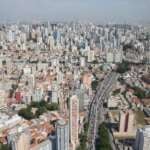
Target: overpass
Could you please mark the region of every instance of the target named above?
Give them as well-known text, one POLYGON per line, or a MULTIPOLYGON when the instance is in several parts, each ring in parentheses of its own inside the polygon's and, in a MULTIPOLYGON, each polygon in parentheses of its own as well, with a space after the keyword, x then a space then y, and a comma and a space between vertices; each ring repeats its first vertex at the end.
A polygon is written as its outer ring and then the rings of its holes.
POLYGON ((97 135, 97 131, 99 124, 101 124, 104 120, 104 110, 103 106, 104 100, 108 98, 111 91, 113 87, 113 86, 116 82, 118 77, 117 73, 113 72, 108 73, 102 82, 98 84, 97 88, 96 93, 89 106, 88 115, 88 121, 89 125, 87 138, 88 136, 87 149, 90 150, 95 150, 95 140, 97 135))

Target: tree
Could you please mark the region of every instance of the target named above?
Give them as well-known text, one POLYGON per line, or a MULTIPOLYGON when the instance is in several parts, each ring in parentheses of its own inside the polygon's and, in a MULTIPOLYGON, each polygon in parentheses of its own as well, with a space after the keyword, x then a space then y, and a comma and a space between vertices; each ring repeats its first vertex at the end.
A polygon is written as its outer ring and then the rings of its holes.
POLYGON ((24 118, 28 120, 30 120, 34 118, 34 114, 31 112, 31 108, 27 107, 29 108, 24 108, 20 110, 19 110, 18 114, 24 118))
POLYGON ((130 70, 129 63, 124 61, 125 62, 123 62, 119 64, 118 65, 116 72, 121 73, 121 74, 126 72, 130 70))
POLYGON ((132 86, 128 84, 127 83, 127 87, 134 90, 134 95, 138 97, 139 99, 150 98, 150 91, 147 91, 137 86, 132 86))
POLYGON ((48 104, 47 103, 46 108, 50 111, 58 110, 58 104, 56 103, 50 103, 52 104, 48 104))
POLYGON ((48 103, 44 100, 41 100, 39 103, 40 106, 45 107, 47 104, 48 103))
POLYGON ((19 110, 18 114, 24 118, 28 120, 32 119, 37 118, 41 115, 49 110, 50 111, 58 110, 58 104, 56 103, 52 103, 50 104, 43 100, 39 102, 31 102, 31 104, 26 107, 28 108, 24 108, 20 110, 19 110), (33 106, 35 108, 37 108, 36 112, 34 115, 31 110, 32 110, 33 106))
POLYGON ((133 87, 131 87, 134 91, 134 95, 138 97, 139 99, 143 99, 147 97, 146 96, 147 94, 145 93, 147 92, 142 89, 136 86, 133 87))
POLYGON ((47 111, 48 110, 44 107, 39 107, 41 108, 38 108, 35 114, 35 115, 37 118, 41 115, 47 111))
POLYGON ((14 92, 18 87, 18 85, 16 84, 12 84, 11 86, 14 92))
POLYGON ((40 107, 39 102, 32 101, 30 105, 31 107, 35 107, 36 108, 40 107))
POLYGON ((84 127, 83 133, 82 131, 81 134, 79 136, 80 142, 80 146, 78 146, 77 150, 86 150, 87 149, 86 145, 87 141, 87 133, 89 125, 87 122, 85 122, 83 127, 84 127))
POLYGON ((0 150, 11 150, 11 146, 10 146, 7 144, 2 144, 1 142, 0 146, 0 150))
POLYGON ((67 108, 69 109, 70 98, 68 96, 67 101, 67 108))
POLYGON ((109 142, 109 135, 108 130, 105 123, 103 123, 99 126, 98 131, 98 135, 99 137, 96 142, 96 150, 112 150, 111 146, 109 142))
POLYGON ((93 81, 91 87, 92 85, 92 90, 96 90, 96 89, 98 85, 98 81, 96 80, 93 81))
POLYGON ((82 132, 79 136, 80 140, 80 146, 76 149, 79 150, 86 150, 86 147, 87 137, 86 133, 82 132))
POLYGON ((116 89, 115 92, 114 90, 112 94, 115 96, 119 94, 121 90, 122 89, 116 89))
POLYGON ((98 61, 96 60, 95 59, 94 61, 90 63, 94 64, 98 64, 98 61))
POLYGON ((6 60, 3 60, 2 63, 2 65, 6 65, 6 60))

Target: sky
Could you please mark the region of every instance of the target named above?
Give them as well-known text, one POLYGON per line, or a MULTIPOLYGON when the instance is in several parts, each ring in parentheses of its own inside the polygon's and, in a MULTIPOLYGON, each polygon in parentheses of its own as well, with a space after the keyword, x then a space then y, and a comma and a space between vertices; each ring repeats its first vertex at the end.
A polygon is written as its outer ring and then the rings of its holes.
POLYGON ((91 21, 97 23, 122 23, 141 24, 145 24, 149 23, 150 25, 150 0, 0 0, 0 22, 15 21, 87 21, 91 21))

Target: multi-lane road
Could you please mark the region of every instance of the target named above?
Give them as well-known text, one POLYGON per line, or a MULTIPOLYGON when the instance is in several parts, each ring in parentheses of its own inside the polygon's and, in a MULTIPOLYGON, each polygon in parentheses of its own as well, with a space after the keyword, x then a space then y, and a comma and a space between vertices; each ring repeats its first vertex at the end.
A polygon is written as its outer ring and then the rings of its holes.
POLYGON ((97 90, 95 96, 91 102, 89 107, 88 118, 89 125, 88 132, 88 140, 87 144, 88 150, 95 150, 95 142, 97 134, 97 130, 100 123, 102 123, 104 120, 104 111, 103 104, 106 98, 107 99, 109 95, 109 94, 112 89, 113 85, 115 84, 118 77, 118 75, 114 72, 110 72, 110 73, 106 75, 106 76, 102 82, 98 84, 97 90))

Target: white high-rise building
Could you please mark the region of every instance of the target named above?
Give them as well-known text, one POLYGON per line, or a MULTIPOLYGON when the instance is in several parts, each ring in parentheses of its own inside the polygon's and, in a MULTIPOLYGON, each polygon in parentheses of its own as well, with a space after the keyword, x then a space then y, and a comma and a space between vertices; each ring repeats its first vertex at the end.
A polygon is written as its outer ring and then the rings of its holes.
POLYGON ((122 55, 122 50, 119 50, 115 52, 114 55, 114 62, 117 63, 121 63, 122 62, 122 58, 123 54, 122 55))
POLYGON ((0 108, 6 107, 6 97, 7 99, 6 91, 1 89, 0 90, 0 108))
POLYGON ((143 128, 141 128, 137 130, 136 139, 135 146, 135 150, 150 150, 150 126, 148 125, 143 128))
POLYGON ((69 125, 67 121, 63 120, 59 120, 57 123, 56 128, 56 142, 57 150, 69 150, 69 125))
POLYGON ((32 70, 30 66, 26 65, 28 66, 26 66, 23 68, 24 74, 31 74, 32 70))
POLYGON ((86 65, 85 61, 85 57, 80 57, 80 65, 81 67, 85 67, 85 63, 86 65))
POLYGON ((35 144, 37 145, 33 147, 29 150, 54 150, 52 148, 52 144, 51 140, 46 140, 41 143, 39 144, 35 144))
POLYGON ((33 94, 33 101, 41 102, 40 101, 42 100, 43 96, 43 89, 39 88, 36 88, 33 94))
POLYGON ((10 29, 8 32, 7 38, 9 42, 13 42, 14 40, 14 31, 13 33, 10 29))
POLYGON ((115 51, 108 51, 106 54, 106 61, 109 63, 121 63, 122 62, 122 58, 123 54, 122 55, 122 50, 117 50, 115 51))
POLYGON ((95 60, 95 54, 94 50, 89 50, 88 53, 88 62, 91 62, 95 60))
POLYGON ((108 63, 112 63, 113 61, 113 53, 111 52, 107 52, 106 56, 106 60, 108 63))
POLYGON ((58 95, 59 91, 58 87, 57 82, 53 81, 52 84, 52 102, 57 103, 58 103, 58 95))
POLYGON ((29 150, 30 148, 30 144, 31 138, 30 131, 28 129, 24 129, 20 127, 21 128, 16 129, 12 129, 9 134, 8 137, 8 142, 11 146, 12 150, 29 150))

